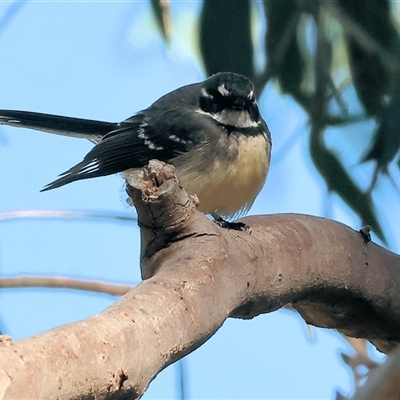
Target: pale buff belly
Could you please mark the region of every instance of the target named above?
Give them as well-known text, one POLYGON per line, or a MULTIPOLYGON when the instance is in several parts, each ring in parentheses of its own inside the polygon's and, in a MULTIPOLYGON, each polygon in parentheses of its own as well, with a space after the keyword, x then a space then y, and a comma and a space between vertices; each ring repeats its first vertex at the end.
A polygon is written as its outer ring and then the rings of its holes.
POLYGON ((179 175, 180 179, 186 191, 190 194, 196 194, 200 201, 198 208, 201 212, 227 217, 245 213, 251 206, 255 198, 262 188, 265 182, 269 168, 270 154, 270 145, 263 136, 257 136, 255 137, 246 137, 238 141, 238 154, 236 159, 230 160, 217 160, 213 162, 199 175, 199 171, 183 170, 179 175))

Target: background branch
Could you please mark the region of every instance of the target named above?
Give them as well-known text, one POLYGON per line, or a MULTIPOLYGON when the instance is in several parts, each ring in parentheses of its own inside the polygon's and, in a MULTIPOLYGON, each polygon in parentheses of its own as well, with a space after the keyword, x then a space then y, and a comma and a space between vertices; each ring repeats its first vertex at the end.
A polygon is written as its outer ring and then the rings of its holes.
POLYGON ((77 290, 90 291, 107 294, 114 296, 121 296, 128 292, 133 286, 112 284, 110 283, 98 282, 91 280, 74 279, 63 277, 44 277, 24 276, 22 277, 12 277, 0 278, 0 288, 10 288, 33 287, 60 288, 72 289, 77 290))
POLYGON ((72 219, 97 219, 112 220, 120 222, 122 221, 131 222, 137 221, 137 218, 127 213, 110 212, 100 211, 78 211, 56 210, 16 210, 18 211, 0 212, 0 222, 10 221, 20 219, 36 218, 39 219, 51 218, 72 219))

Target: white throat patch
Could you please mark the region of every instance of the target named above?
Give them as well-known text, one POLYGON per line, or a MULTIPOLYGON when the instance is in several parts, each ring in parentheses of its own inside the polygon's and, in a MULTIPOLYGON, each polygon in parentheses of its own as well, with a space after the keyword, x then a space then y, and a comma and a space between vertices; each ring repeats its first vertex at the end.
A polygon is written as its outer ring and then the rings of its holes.
POLYGON ((261 121, 255 121, 251 119, 250 115, 247 111, 243 110, 222 110, 215 113, 211 113, 205 112, 201 110, 197 110, 197 112, 207 115, 223 125, 233 126, 239 128, 245 128, 258 127, 261 121))

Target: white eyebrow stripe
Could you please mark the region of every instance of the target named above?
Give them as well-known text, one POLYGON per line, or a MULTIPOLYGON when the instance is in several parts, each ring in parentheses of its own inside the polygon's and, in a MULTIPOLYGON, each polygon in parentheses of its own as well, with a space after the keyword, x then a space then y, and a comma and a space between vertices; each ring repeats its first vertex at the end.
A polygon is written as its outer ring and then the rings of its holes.
POLYGON ((226 88, 224 84, 221 84, 217 89, 222 96, 228 96, 230 95, 230 91, 227 89, 226 88))

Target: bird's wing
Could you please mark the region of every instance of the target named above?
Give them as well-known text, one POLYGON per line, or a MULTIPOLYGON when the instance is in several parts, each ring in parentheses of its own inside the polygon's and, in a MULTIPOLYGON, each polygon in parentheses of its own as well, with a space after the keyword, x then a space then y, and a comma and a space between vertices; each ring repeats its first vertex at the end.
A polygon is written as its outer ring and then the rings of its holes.
POLYGON ((140 168, 147 164, 151 159, 156 159, 168 162, 175 157, 183 152, 187 151, 195 144, 188 138, 185 130, 173 130, 173 125, 163 127, 159 126, 154 127, 150 126, 143 114, 139 114, 119 124, 117 128, 105 135, 102 140, 84 157, 83 161, 61 174, 59 179, 47 185, 42 191, 53 189, 78 180, 108 175, 125 171, 132 168, 140 168))

